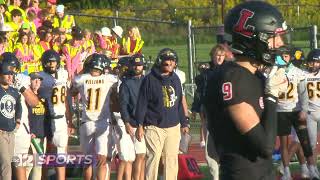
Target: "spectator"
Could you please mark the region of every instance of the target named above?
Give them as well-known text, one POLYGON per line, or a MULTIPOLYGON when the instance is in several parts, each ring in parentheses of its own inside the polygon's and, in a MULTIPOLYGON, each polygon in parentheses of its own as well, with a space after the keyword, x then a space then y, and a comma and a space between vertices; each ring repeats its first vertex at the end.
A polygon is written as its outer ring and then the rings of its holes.
POLYGON ((11 16, 10 11, 9 13, 7 5, 3 3, 4 4, 0 4, 0 12, 3 16, 4 18, 4 22, 9 22, 9 20, 11 16))
POLYGON ((71 15, 65 15, 64 10, 65 7, 61 4, 56 7, 56 15, 53 19, 53 27, 57 27, 65 29, 66 33, 71 33, 72 27, 76 26, 75 25, 74 17, 71 15))
POLYGON ((23 10, 21 6, 22 0, 13 0, 13 3, 10 4, 13 4, 8 6, 8 10, 12 15, 12 11, 15 9, 21 12, 21 16, 24 21, 26 18, 26 14, 25 10, 23 10))
POLYGON ((38 27, 36 26, 35 21, 37 17, 36 13, 32 10, 31 10, 27 12, 27 21, 24 22, 27 23, 28 23, 30 27, 30 28, 34 33, 38 33, 36 32, 38 27))
POLYGON ((40 2, 39 4, 39 0, 31 0, 30 3, 29 9, 28 7, 26 11, 28 14, 30 11, 34 12, 35 16, 34 22, 37 27, 37 28, 41 26, 39 26, 40 24, 39 25, 40 21, 41 13, 42 9, 39 6, 40 2))
POLYGON ((132 26, 134 27, 130 27, 128 31, 128 36, 127 38, 123 38, 122 41, 121 51, 121 55, 132 55, 138 53, 142 54, 141 53, 141 51, 144 44, 144 42, 141 37, 140 32, 137 26, 132 26))
POLYGON ((108 57, 111 58, 112 54, 112 49, 111 36, 111 31, 108 27, 104 27, 100 29, 102 30, 95 33, 96 35, 96 40, 98 44, 97 47, 98 47, 97 50, 98 52, 104 54, 108 57))
POLYGON ((13 82, 13 76, 15 72, 9 70, 7 66, 2 62, 0 64, 0 93, 1 99, 5 99, 3 103, 7 106, 1 106, 1 111, 4 112, 0 114, 0 147, 1 145, 0 152, 0 179, 5 180, 11 180, 12 176, 11 166, 14 150, 14 141, 15 139, 14 130, 16 131, 20 128, 21 112, 21 108, 20 95, 17 90, 10 86, 13 82))
POLYGON ((189 132, 189 123, 186 119, 182 105, 182 92, 181 83, 177 75, 173 72, 174 68, 172 61, 176 60, 173 52, 164 52, 163 54, 159 54, 156 62, 150 73, 143 79, 140 90, 137 102, 135 117, 138 124, 138 128, 136 132, 136 138, 141 142, 144 135, 147 147, 146 162, 146 179, 157 179, 158 175, 158 170, 160 158, 162 157, 164 162, 164 175, 165 179, 177 179, 178 169, 178 156, 180 137, 180 127, 183 134, 189 132))
POLYGON ((20 61, 25 63, 33 61, 33 52, 31 48, 30 49, 28 41, 29 39, 28 34, 24 32, 23 32, 19 34, 19 37, 16 44, 15 45, 14 52, 16 56, 20 61))
POLYGON ((115 26, 115 27, 111 29, 111 35, 112 35, 110 39, 111 43, 111 51, 112 53, 111 58, 114 59, 118 59, 118 56, 120 52, 120 45, 118 43, 118 39, 122 38, 123 30, 120 26, 115 26))
POLYGON ((83 31, 84 35, 84 41, 83 46, 84 50, 88 52, 90 54, 94 53, 95 51, 95 46, 92 40, 91 32, 87 29, 86 29, 83 31))
POLYGON ((0 36, 0 54, 4 53, 6 50, 6 38, 2 36, 0 36))
POLYGON ((42 66, 40 60, 43 50, 39 43, 37 43, 36 36, 33 32, 31 32, 28 34, 29 38, 29 46, 31 49, 33 53, 34 58, 33 63, 34 61, 34 65, 35 67, 34 72, 37 72, 42 71, 42 66))
POLYGON ((82 59, 82 54, 83 50, 82 46, 83 34, 80 32, 76 33, 78 34, 74 34, 73 38, 70 42, 65 44, 62 49, 62 53, 65 59, 66 64, 66 68, 68 72, 69 78, 70 79, 72 80, 82 69, 82 61, 85 59, 82 59))
POLYGON ((44 32, 39 32, 41 33, 39 37, 40 37, 40 40, 39 45, 40 43, 42 53, 50 49, 51 49, 51 45, 50 43, 52 39, 52 33, 48 31, 42 31, 44 32))
POLYGON ((54 15, 55 17, 56 12, 56 8, 57 0, 47 0, 46 7, 46 9, 45 9, 48 13, 48 17, 53 20, 54 15))
POLYGON ((21 11, 20 11, 17 9, 13 9, 11 12, 12 21, 8 22, 8 24, 13 30, 13 31, 17 32, 20 28, 23 22, 22 15, 21 11))

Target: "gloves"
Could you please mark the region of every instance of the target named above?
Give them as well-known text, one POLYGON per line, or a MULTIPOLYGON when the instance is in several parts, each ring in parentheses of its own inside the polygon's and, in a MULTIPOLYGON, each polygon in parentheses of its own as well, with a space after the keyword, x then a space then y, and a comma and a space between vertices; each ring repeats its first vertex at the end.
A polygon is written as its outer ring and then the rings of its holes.
POLYGON ((26 88, 27 90, 30 86, 30 77, 21 73, 20 73, 16 75, 14 81, 13 87, 20 91, 22 87, 26 88))
POLYGON ((271 71, 266 81, 265 90, 265 94, 267 94, 271 95, 275 97, 279 97, 280 94, 287 91, 288 83, 288 79, 285 73, 285 69, 283 68, 279 68, 276 66, 274 66, 271 70, 271 71))

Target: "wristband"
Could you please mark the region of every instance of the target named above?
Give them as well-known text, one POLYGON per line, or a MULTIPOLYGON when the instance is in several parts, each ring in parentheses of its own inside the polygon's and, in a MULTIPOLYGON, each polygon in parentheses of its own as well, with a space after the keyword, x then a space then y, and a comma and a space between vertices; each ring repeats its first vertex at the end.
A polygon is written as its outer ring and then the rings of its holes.
POLYGON ((25 92, 26 88, 24 86, 20 88, 19 92, 22 94, 25 92))
POLYGON ((15 121, 17 122, 15 123, 20 125, 22 123, 19 121, 15 121))

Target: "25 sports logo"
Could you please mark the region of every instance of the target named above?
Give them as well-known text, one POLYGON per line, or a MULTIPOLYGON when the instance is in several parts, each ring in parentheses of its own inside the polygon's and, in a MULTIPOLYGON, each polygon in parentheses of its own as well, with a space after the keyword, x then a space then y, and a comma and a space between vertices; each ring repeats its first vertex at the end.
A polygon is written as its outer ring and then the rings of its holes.
POLYGON ((251 25, 247 25, 247 21, 254 16, 254 12, 247 9, 242 9, 240 12, 240 16, 238 21, 234 27, 234 32, 236 32, 242 35, 250 38, 250 36, 251 38, 255 29, 255 27, 251 25))

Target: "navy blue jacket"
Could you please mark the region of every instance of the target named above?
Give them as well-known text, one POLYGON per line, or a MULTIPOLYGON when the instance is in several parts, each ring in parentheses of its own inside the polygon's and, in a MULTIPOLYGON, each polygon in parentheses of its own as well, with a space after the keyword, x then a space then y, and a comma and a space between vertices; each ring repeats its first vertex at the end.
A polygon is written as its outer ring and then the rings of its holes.
POLYGON ((10 132, 14 130, 16 125, 16 119, 20 119, 21 120, 22 111, 21 100, 21 95, 17 92, 19 91, 11 87, 5 90, 1 87, 0 88, 0 130, 10 132))
POLYGON ((122 82, 120 86, 119 96, 120 104, 120 109, 121 117, 125 123, 129 122, 131 125, 137 127, 138 123, 134 117, 135 115, 137 101, 141 84, 144 77, 145 76, 141 76, 140 78, 132 76, 133 77, 129 77, 122 82))
POLYGON ((162 76, 158 68, 153 67, 150 72, 143 80, 141 85, 136 108, 136 112, 135 116, 140 126, 141 125, 146 125, 144 126, 152 125, 156 126, 160 128, 166 128, 175 126, 180 123, 182 128, 188 126, 188 122, 185 116, 182 105, 182 90, 181 83, 178 76, 174 72, 167 76, 162 76))

